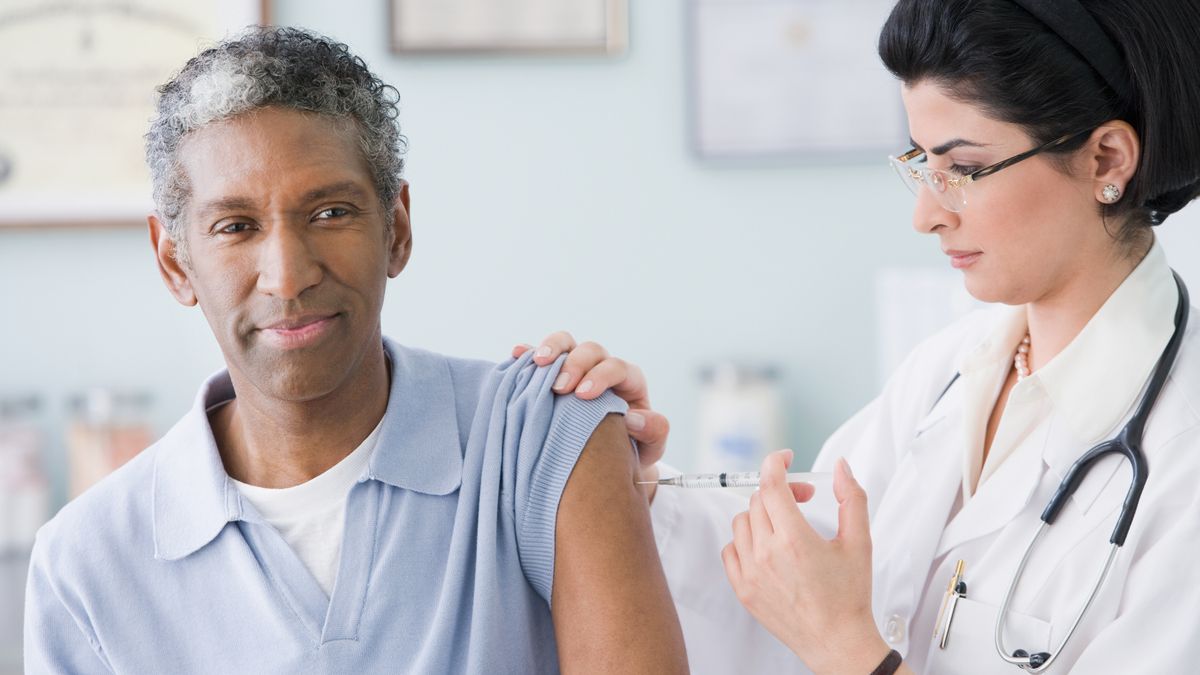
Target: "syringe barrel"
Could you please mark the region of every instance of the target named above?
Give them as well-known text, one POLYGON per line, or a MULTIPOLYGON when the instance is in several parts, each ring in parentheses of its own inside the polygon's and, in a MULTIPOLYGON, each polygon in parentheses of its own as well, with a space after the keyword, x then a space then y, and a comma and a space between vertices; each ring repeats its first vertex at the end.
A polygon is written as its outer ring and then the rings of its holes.
POLYGON ((759 472, 731 472, 729 473, 714 473, 685 475, 682 479, 682 486, 689 488, 753 487, 757 487, 759 472))
POLYGON ((760 478, 759 472, 734 472, 725 474, 725 487, 758 487, 760 478))

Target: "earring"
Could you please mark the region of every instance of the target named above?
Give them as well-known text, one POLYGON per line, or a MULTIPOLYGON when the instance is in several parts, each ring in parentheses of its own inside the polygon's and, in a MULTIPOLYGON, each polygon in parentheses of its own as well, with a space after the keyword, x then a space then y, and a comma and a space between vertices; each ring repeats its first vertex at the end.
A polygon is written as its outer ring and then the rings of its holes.
POLYGON ((1102 190, 1102 197, 1104 202, 1111 204, 1116 202, 1121 197, 1121 190, 1115 184, 1107 184, 1102 190))

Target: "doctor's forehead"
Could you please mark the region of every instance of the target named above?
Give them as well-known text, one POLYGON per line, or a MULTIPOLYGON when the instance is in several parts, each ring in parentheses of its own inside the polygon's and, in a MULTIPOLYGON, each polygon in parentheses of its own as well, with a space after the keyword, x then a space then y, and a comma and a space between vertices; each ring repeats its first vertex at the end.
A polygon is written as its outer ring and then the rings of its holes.
POLYGON ((910 139, 914 146, 925 150, 931 154, 943 154, 957 148, 1006 148, 1020 146, 1026 137, 1022 129, 1016 125, 994 119, 978 106, 955 97, 946 89, 934 83, 922 81, 912 86, 903 85, 901 93, 909 124, 910 139))

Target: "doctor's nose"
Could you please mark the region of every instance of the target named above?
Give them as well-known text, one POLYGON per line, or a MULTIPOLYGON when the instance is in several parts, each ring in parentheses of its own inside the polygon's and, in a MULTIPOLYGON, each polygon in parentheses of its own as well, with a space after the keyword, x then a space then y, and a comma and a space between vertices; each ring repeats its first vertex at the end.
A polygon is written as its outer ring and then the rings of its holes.
POLYGON ((259 292, 284 300, 296 299, 306 290, 320 283, 324 274, 321 262, 303 235, 292 231, 287 226, 275 227, 265 238, 259 253, 257 285, 259 292))
POLYGON ((922 186, 916 195, 916 203, 914 207, 912 224, 915 231, 924 234, 932 234, 940 229, 957 227, 959 223, 959 214, 952 211, 943 206, 927 186, 922 186))

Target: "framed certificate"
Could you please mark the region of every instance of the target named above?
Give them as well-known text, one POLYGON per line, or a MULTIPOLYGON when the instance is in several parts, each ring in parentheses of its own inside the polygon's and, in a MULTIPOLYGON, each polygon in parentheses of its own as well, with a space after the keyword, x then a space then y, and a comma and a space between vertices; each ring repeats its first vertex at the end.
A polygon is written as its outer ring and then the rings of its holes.
POLYGON ((627 44, 628 29, 627 0, 391 0, 391 42, 393 50, 399 53, 465 53, 480 52, 613 54, 623 52, 627 44))
POLYGON ((880 62, 877 53, 878 34, 895 0, 689 0, 691 130, 694 152, 704 159, 879 160, 905 143, 907 134, 899 84, 880 62))
POLYGON ((0 225, 140 224, 151 207, 151 187, 144 161, 144 135, 154 111, 155 90, 205 44, 249 25, 268 21, 266 0, 5 0, 0 6, 0 225))

